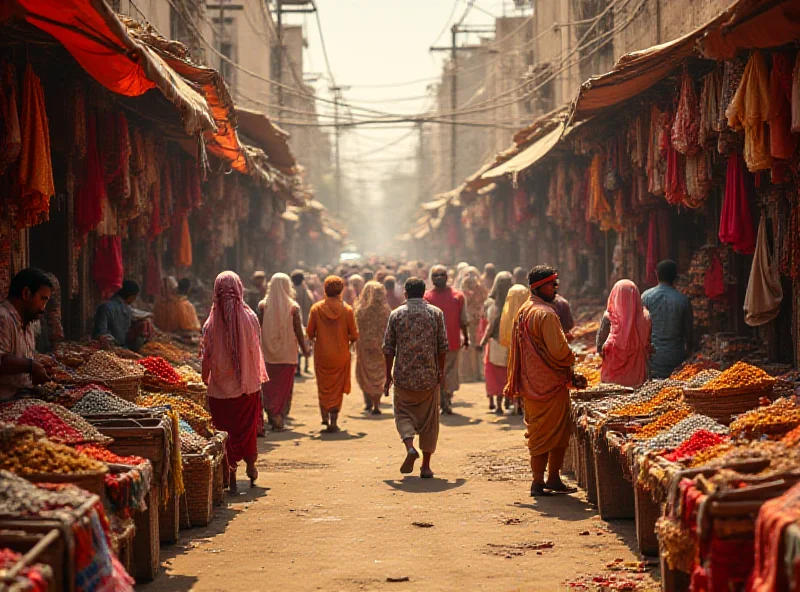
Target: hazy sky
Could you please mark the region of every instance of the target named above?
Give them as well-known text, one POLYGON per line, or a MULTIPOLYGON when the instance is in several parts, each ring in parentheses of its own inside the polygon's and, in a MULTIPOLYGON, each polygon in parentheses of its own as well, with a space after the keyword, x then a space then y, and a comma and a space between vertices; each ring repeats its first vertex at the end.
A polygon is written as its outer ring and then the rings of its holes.
MULTIPOLYGON (((442 32, 437 45, 448 45, 450 41, 449 27, 467 10, 470 0, 317 0, 323 33, 333 74, 338 85, 352 87, 344 92, 344 100, 356 105, 393 113, 420 113, 433 106, 428 88, 441 72, 445 54, 429 52, 429 48, 442 32), (399 86, 377 87, 373 85, 391 85, 420 79, 427 79, 399 86), (411 100, 402 100, 410 97, 424 97, 411 100)), ((371 130, 367 128, 344 132, 342 143, 342 159, 345 178, 354 181, 363 180, 367 197, 375 206, 380 202, 379 179, 388 172, 394 170, 413 170, 418 137, 411 124, 405 124, 395 129, 371 130), (397 142, 389 147, 382 146, 397 142)), ((309 46, 306 52, 305 72, 327 73, 316 20, 313 15, 288 17, 287 22, 293 24, 306 23, 306 35, 309 46)), ((471 24, 488 24, 493 22, 490 14, 498 16, 515 14, 512 0, 476 0, 465 22, 471 24)), ((321 80, 316 84, 320 95, 329 97, 327 80, 321 80)), ((324 113, 332 113, 333 106, 319 103, 317 108, 324 113)), ((328 123, 333 119, 323 118, 328 123)))

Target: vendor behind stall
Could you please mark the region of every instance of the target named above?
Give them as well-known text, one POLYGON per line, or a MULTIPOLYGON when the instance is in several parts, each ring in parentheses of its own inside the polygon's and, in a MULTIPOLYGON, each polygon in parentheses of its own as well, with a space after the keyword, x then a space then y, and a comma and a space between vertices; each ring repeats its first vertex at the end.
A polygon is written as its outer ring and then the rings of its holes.
POLYGON ((47 374, 43 366, 33 358, 35 350, 35 341, 33 322, 42 317, 53 290, 52 282, 43 271, 35 268, 26 268, 15 275, 10 284, 8 298, 0 304, 0 400, 9 400, 18 389, 42 383, 47 380, 47 374))
POLYGON ((195 307, 189 300, 189 295, 191 288, 191 280, 188 278, 182 278, 178 284, 178 303, 176 312, 177 316, 177 330, 183 332, 200 332, 201 327, 195 307))
POLYGON ((133 314, 132 305, 140 292, 139 285, 134 281, 125 279, 121 287, 111 299, 101 304, 96 311, 93 337, 113 344, 127 347, 135 351, 139 349, 147 339, 146 325, 150 323, 149 318, 146 322, 133 324, 133 314))

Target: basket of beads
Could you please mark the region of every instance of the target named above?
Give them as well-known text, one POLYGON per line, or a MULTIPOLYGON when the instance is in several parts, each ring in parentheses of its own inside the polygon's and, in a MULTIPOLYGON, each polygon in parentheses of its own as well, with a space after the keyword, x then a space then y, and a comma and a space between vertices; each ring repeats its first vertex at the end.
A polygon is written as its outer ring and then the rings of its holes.
POLYGON ((101 350, 92 355, 87 363, 80 368, 76 378, 80 381, 86 383, 96 383, 106 386, 117 396, 128 401, 134 401, 138 395, 145 372, 144 367, 134 361, 123 359, 112 353, 101 350))
POLYGON ((738 362, 701 387, 684 389, 684 401, 696 413, 706 415, 722 423, 729 424, 734 416, 745 412, 758 406, 761 399, 772 394, 776 379, 759 368, 743 362, 738 362))

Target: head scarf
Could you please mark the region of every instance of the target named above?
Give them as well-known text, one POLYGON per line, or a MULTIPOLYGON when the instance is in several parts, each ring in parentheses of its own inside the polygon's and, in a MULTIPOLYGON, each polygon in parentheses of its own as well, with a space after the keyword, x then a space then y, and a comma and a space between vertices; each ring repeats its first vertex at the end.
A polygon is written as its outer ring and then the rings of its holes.
POLYGON ((463 283, 464 278, 465 280, 465 272, 469 267, 468 263, 464 262, 459 262, 456 268, 456 272, 454 280, 453 285, 456 289, 462 289, 463 283))
POLYGON ((344 282, 340 276, 327 276, 324 282, 324 292, 326 297, 334 298, 340 296, 344 288, 344 282))
POLYGON ((261 344, 265 359, 268 363, 277 364, 295 363, 297 358, 297 342, 294 332, 292 313, 299 306, 295 300, 295 291, 288 275, 281 273, 275 273, 269 283, 267 294, 261 304, 263 308, 263 318, 261 332, 261 344))
MULTIPOLYGON (((480 280, 480 274, 476 267, 468 267, 462 270, 462 279, 461 288, 465 295, 467 301, 468 313, 472 316, 478 318, 482 315, 483 307, 485 301, 487 297, 487 292, 480 280)), ((474 317, 470 322, 477 322, 474 317)))
POLYGON ((531 294, 529 289, 523 285, 515 284, 509 291, 501 314, 499 340, 501 345, 505 347, 510 347, 511 343, 513 327, 517 314, 524 303, 529 299, 531 294))
POLYGON ((505 304, 508 293, 513 285, 513 277, 510 272, 504 271, 498 273, 495 277, 493 285, 488 298, 491 306, 487 308, 489 325, 487 329, 489 337, 498 339, 500 332, 500 317, 505 304))
POLYGON ((258 320, 255 314, 243 301, 243 285, 238 275, 230 270, 219 274, 215 280, 213 305, 203 328, 203 356, 209 356, 213 373, 213 367, 228 367, 232 365, 241 387, 240 394, 248 394, 258 391, 261 383, 266 382, 267 376, 263 358, 259 345, 258 320))
POLYGON ((611 331, 603 347, 603 362, 601 372, 601 381, 609 383, 614 383, 626 386, 639 386, 646 380, 646 350, 650 337, 649 318, 644 311, 639 290, 631 280, 620 280, 614 286, 609 296, 606 313, 611 323, 611 331))
POLYGON ((362 340, 371 341, 367 345, 380 348, 386 328, 391 310, 387 300, 387 295, 385 287, 376 281, 371 281, 366 283, 365 287, 355 305, 354 312, 356 322, 362 340))

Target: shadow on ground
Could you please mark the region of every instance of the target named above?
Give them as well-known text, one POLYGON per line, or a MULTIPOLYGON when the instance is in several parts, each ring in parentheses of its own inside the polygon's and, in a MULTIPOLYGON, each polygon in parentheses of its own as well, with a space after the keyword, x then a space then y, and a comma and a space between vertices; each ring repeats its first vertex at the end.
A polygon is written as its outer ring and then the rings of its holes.
POLYGON ((401 480, 383 480, 387 485, 394 489, 408 493, 438 493, 458 488, 464 485, 468 480, 461 478, 450 481, 441 478, 425 479, 406 476, 401 480))

